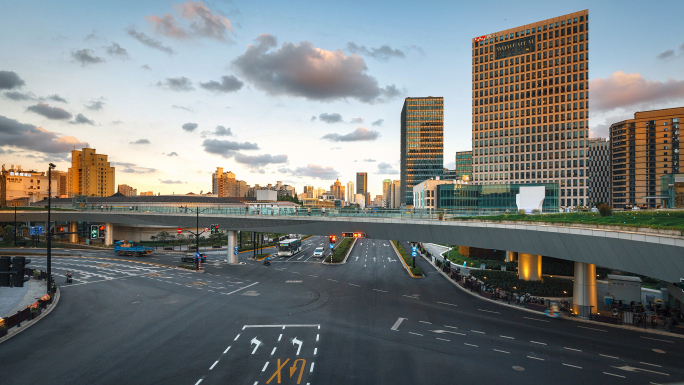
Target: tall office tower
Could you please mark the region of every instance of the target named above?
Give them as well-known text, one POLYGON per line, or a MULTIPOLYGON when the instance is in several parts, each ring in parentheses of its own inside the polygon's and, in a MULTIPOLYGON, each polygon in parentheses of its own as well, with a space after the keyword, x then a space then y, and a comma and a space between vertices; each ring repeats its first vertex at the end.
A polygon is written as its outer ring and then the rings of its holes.
POLYGON ((334 197, 334 199, 338 199, 343 200, 345 199, 345 188, 338 179, 331 186, 330 190, 334 197))
POLYGON ((402 194, 401 185, 401 181, 399 180, 393 180, 392 185, 392 193, 391 208, 400 208, 401 206, 401 198, 402 194))
POLYGON ((623 208, 627 205, 647 205, 651 207, 664 206, 668 203, 661 193, 661 177, 667 174, 679 174, 679 134, 680 122, 684 121, 684 107, 674 108, 641 112, 636 112, 634 118, 612 124, 610 128, 612 179, 612 206, 616 208, 623 208))
POLYGON ((137 196, 137 189, 125 184, 121 184, 123 185, 118 185, 118 192, 123 195, 129 197, 137 196))
POLYGON ((355 193, 354 186, 354 182, 350 181, 349 181, 346 186, 347 193, 347 202, 352 203, 354 202, 354 197, 355 193))
POLYGON ((588 140, 587 159, 587 180, 589 205, 594 205, 601 202, 611 205, 610 195, 611 191, 610 142, 603 138, 592 138, 588 140))
POLYGON ((405 99, 401 114, 401 155, 400 176, 402 193, 401 204, 413 205, 413 186, 425 180, 434 178, 442 175, 444 165, 443 158, 443 140, 444 102, 442 97, 416 97, 405 99))
POLYGON ((326 190, 323 188, 318 187, 320 188, 315 188, 313 191, 313 198, 319 198, 326 194, 326 190))
POLYGON ((366 203, 366 207, 368 207, 372 205, 373 201, 371 198, 371 196, 370 192, 367 192, 365 201, 366 203))
POLYGON ((456 166, 455 169, 456 175, 456 179, 464 181, 472 181, 473 166, 472 155, 472 151, 462 151, 460 152, 456 152, 455 157, 455 162, 456 166))
POLYGON ((314 197, 314 191, 313 193, 314 187, 315 186, 304 186, 304 193, 307 194, 307 197, 312 198, 314 197))
POLYGON ((69 192, 71 196, 78 195, 83 195, 99 197, 107 197, 115 194, 115 167, 111 167, 108 161, 108 156, 103 154, 97 154, 95 149, 87 148, 80 150, 75 150, 71 151, 71 160, 72 164, 68 171, 69 192))
POLYGON ((472 120, 474 180, 477 184, 558 182, 561 192, 560 206, 586 205, 588 196, 586 185, 586 158, 589 108, 588 93, 588 9, 578 12, 477 37, 472 40, 472 120))
POLYGON ((392 207, 391 206, 391 205, 392 183, 391 179, 386 179, 382 181, 382 202, 381 207, 388 208, 392 207))
POLYGON ((219 197, 237 197, 237 186, 236 175, 229 171, 224 173, 222 167, 217 167, 216 171, 212 175, 212 194, 216 195, 219 197))
POLYGON ((365 198, 367 191, 367 173, 365 172, 357 172, 356 175, 356 193, 359 194, 363 194, 365 198))

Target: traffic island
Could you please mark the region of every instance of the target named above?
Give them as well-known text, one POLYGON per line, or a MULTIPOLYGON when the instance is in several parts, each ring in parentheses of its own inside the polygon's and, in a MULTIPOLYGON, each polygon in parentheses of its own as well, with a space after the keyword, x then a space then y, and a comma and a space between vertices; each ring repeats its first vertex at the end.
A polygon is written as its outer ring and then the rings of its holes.
POLYGON ((47 294, 40 297, 34 302, 27 306, 23 305, 28 301, 35 299, 36 291, 44 293, 47 287, 45 281, 31 280, 29 284, 33 283, 18 306, 12 311, 13 315, 4 318, 0 318, 0 343, 2 343, 30 327, 49 314, 56 306, 60 298, 60 291, 57 286, 55 293, 47 294))
POLYGON ((355 244, 357 238, 345 238, 332 250, 332 256, 328 256, 323 259, 322 263, 329 265, 338 265, 345 264, 355 244))
POLYGON ((424 276, 422 270, 418 267, 410 267, 413 263, 413 259, 400 244, 399 241, 391 241, 391 243, 400 260, 402 261, 403 265, 409 274, 414 278, 423 278, 424 276))

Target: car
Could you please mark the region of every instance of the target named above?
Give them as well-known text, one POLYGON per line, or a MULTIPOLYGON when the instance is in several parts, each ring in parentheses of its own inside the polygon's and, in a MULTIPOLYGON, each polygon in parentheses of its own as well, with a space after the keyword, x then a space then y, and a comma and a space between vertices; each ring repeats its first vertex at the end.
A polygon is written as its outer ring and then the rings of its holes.
POLYGON ((316 258, 323 258, 324 256, 324 248, 322 247, 318 247, 314 250, 313 257, 316 258))
MULTIPOLYGON (((196 259, 195 254, 196 253, 189 253, 182 256, 182 262, 189 262, 194 263, 196 259)), ((204 253, 200 253, 200 258, 201 262, 205 262, 206 260, 206 254, 204 253)))

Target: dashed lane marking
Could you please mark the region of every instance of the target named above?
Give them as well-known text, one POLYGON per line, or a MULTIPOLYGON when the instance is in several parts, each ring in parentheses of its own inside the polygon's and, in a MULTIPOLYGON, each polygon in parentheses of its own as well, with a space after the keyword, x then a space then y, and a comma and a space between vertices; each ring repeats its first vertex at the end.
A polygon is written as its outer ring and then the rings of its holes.
POLYGON ((620 358, 617 357, 608 355, 600 354, 598 355, 609 358, 618 359, 620 358))
POLYGON ((482 334, 486 334, 487 333, 479 331, 471 330, 471 332, 482 334))
POLYGON ((211 370, 217 365, 219 361, 218 360, 208 369, 211 370))
POLYGON ((602 373, 608 375, 622 378, 626 378, 625 376, 614 374, 606 372, 604 372, 602 373))
POLYGON ((450 340, 437 337, 436 339, 438 340, 447 341, 445 342, 450 342, 450 340))
POLYGON ((263 373, 265 371, 269 363, 268 360, 263 367, 262 370, 263 373))
MULTIPOLYGON (((576 326, 579 328, 587 329, 597 331, 604 332, 608 332, 605 330, 599 329, 587 327, 581 326, 576 326)), ((644 338, 643 336, 642 338, 644 338)))
POLYGON ((431 322, 423 321, 419 321, 417 322, 428 324, 433 324, 431 322))
POLYGON ((387 293, 387 291, 376 289, 372 289, 375 291, 386 293, 387 293))
POLYGON ((510 352, 504 351, 503 350, 493 349, 493 351, 502 352, 500 353, 510 354, 510 352))
POLYGON ((358 287, 362 287, 361 286, 356 284, 350 283, 348 284, 350 285, 358 287))
POLYGON ((479 346, 471 344, 465 343, 463 344, 465 345, 474 347, 478 347, 479 346))
POLYGON ((224 354, 228 352, 230 350, 231 346, 228 346, 224 352, 222 353, 224 354))
POLYGON ((653 340, 657 341, 670 343, 674 343, 673 341, 658 339, 647 337, 641 336, 642 339, 646 339, 653 340))
POLYGON ((455 306, 455 307, 458 305, 442 302, 438 301, 436 302, 444 305, 455 306))
POLYGON ((314 362, 311 363, 310 373, 312 373, 314 368, 314 362))
POLYGON ((496 314, 500 314, 500 312, 493 311, 482 309, 478 309, 479 311, 492 313, 496 314))
POLYGON ((583 351, 579 349, 567 348, 569 347, 564 347, 564 349, 574 351, 581 352, 583 351))
POLYGON ((530 356, 526 356, 529 358, 542 361, 546 361, 544 359, 530 356))
POLYGON ((458 329, 458 327, 451 326, 445 325, 443 326, 445 327, 454 329, 458 329))
POLYGON ((544 320, 535 318, 527 317, 523 317, 523 318, 531 320, 543 322, 548 322, 546 323, 550 322, 548 320, 544 320))
POLYGON ((239 334, 235 337, 234 341, 235 341, 239 338, 240 334, 239 334))
POLYGON ((582 369, 582 367, 577 366, 564 363, 561 363, 565 366, 571 367, 575 368, 582 369))
POLYGON ((545 343, 533 341, 529 341, 532 343, 542 345, 548 345, 545 343))
POLYGON ((660 367, 658 368, 662 367, 662 366, 654 364, 647 363, 643 362, 640 362, 640 364, 649 365, 649 366, 660 367))
POLYGON ((336 280, 328 278, 327 280, 334 281, 335 282, 339 282, 336 280))
POLYGON ((500 335, 501 338, 514 339, 516 338, 512 337, 500 335))
POLYGON ((419 336, 423 336, 423 334, 416 333, 412 332, 409 332, 409 334, 418 335, 419 336))

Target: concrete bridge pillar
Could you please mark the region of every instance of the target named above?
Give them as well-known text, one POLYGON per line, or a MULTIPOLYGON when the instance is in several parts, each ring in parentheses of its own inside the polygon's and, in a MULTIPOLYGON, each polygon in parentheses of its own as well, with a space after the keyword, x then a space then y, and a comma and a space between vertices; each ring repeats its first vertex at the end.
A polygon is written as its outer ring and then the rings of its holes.
POLYGON ((113 224, 109 223, 105 223, 105 237, 104 241, 106 246, 110 246, 113 245, 113 236, 114 228, 113 224))
POLYGON ((69 242, 72 243, 78 243, 79 241, 79 234, 74 233, 78 230, 77 222, 69 222, 69 229, 68 231, 72 234, 69 234, 69 242))
POLYGON ((518 268, 519 278, 528 281, 541 280, 542 276, 542 259, 541 255, 535 255, 523 253, 518 253, 518 268))
POLYGON ((574 277, 573 300, 573 312, 578 316, 582 318, 589 318, 590 314, 597 313, 597 298, 596 275, 596 265, 587 263, 574 262, 574 277))
POLYGON ((506 251, 506 255, 505 262, 516 262, 518 258, 518 253, 516 252, 510 251, 506 251))
POLYGON ((226 259, 227 264, 228 263, 234 264, 238 263, 238 256, 235 252, 235 248, 238 247, 237 234, 237 230, 228 230, 227 233, 228 247, 228 251, 226 259))

